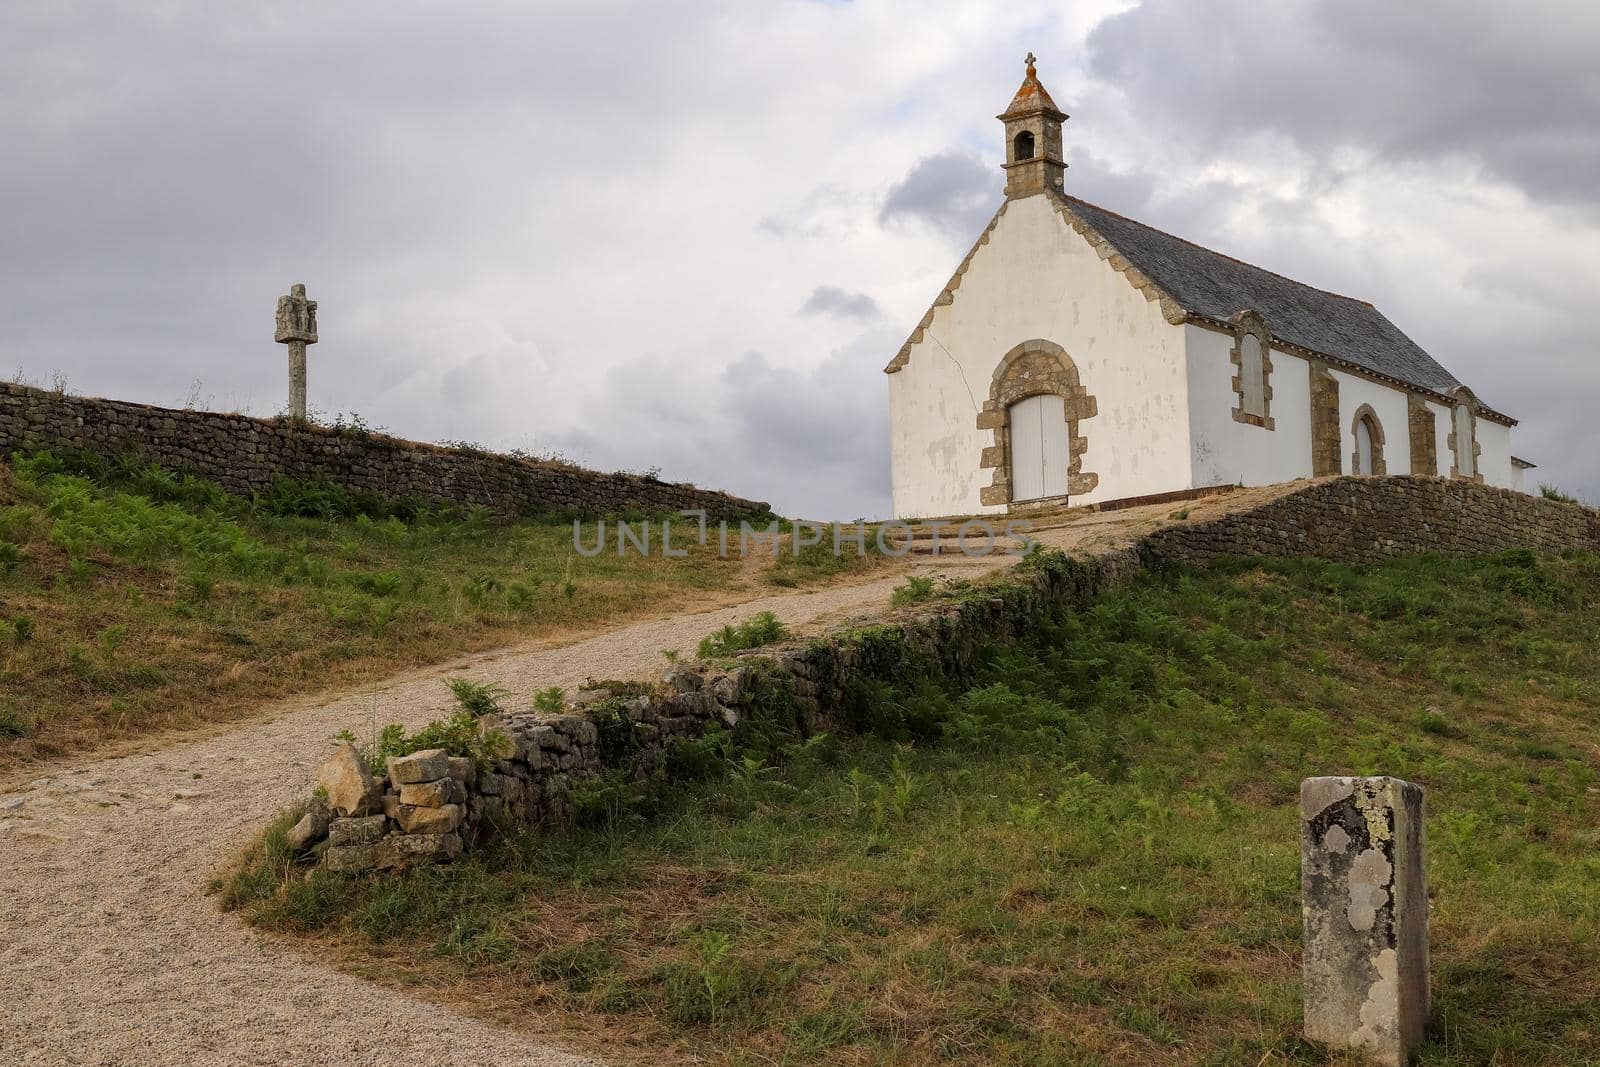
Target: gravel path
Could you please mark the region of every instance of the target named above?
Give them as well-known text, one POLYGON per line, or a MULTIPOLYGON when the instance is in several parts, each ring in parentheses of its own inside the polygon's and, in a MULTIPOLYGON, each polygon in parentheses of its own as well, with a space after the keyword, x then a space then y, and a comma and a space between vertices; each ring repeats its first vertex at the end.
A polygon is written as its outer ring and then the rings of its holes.
MULTIPOLYGON (((901 571, 854 584, 756 598, 734 607, 644 621, 562 647, 527 647, 468 657, 332 697, 284 701, 270 718, 138 755, 70 761, 0 796, 0 1044, 11 1064, 487 1064, 570 1065, 596 1062, 529 1033, 503 1029, 318 965, 220 912, 204 888, 217 869, 277 811, 307 795, 330 736, 346 726, 362 734, 373 719, 416 725, 437 717, 449 701, 440 679, 462 673, 524 695, 549 684, 573 688, 588 678, 645 677, 664 666, 661 649, 689 652, 712 629, 769 609, 802 633, 881 606, 904 575, 901 571)), ((1091 516, 1043 536, 1051 544, 1084 549, 1122 541, 1165 517, 1171 506, 1091 516)), ((937 557, 906 564, 921 572, 975 575, 1006 561, 937 557)))

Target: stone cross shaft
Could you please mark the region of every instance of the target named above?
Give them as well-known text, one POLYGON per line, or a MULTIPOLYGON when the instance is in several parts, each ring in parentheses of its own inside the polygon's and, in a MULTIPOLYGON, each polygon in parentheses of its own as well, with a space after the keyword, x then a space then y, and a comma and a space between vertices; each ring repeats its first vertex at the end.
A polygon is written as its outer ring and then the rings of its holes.
POLYGON ((305 284, 297 283, 291 286, 290 294, 279 298, 276 311, 275 340, 288 346, 289 366, 289 414, 292 419, 304 421, 307 415, 306 364, 306 346, 317 342, 316 301, 307 299, 305 284))
POLYGON ((1301 845, 1304 948, 1304 1025, 1307 1038, 1355 1051, 1383 1067, 1405 1067, 1422 1040, 1430 1009, 1428 962, 1428 906, 1424 862, 1424 795, 1420 786, 1390 777, 1317 777, 1304 780, 1301 790, 1301 845))

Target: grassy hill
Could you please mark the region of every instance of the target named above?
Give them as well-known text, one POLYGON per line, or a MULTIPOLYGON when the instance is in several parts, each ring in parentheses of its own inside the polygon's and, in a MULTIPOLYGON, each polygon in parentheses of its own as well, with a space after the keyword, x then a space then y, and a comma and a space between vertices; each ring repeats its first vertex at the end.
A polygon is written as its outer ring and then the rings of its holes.
POLYGON ((523 638, 586 630, 626 615, 648 613, 730 587, 738 566, 694 545, 684 560, 605 553, 587 560, 573 550, 570 523, 530 521, 497 527, 482 513, 447 512, 345 492, 329 485, 280 481, 250 501, 227 495, 214 484, 141 464, 43 452, 0 467, 0 765, 238 716, 272 697, 345 684, 523 638))
POLYGON ((959 686, 912 679, 862 695, 854 733, 804 741, 774 733, 695 749, 700 781, 589 797, 588 825, 566 834, 519 836, 455 864, 389 879, 347 880, 283 866, 270 841, 224 895, 261 925, 318 940, 357 970, 520 1025, 564 1025, 609 1053, 733 1063, 1271 1064, 1347 1062, 1301 1041, 1297 787, 1306 775, 1386 772, 1428 788, 1435 1026, 1424 1064, 1567 1064, 1594 1062, 1600 1043, 1600 557, 1539 558, 1519 552, 1479 560, 1403 559, 1365 569, 1306 561, 1244 564, 1154 575, 987 658, 959 686))

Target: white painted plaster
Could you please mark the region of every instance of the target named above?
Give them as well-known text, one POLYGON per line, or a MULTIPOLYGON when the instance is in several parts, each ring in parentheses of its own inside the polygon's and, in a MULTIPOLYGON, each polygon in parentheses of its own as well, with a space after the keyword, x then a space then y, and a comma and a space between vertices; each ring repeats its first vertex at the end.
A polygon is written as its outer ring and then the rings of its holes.
POLYGON ((1275 426, 1272 430, 1236 421, 1231 414, 1240 401, 1231 384, 1236 370, 1230 358, 1233 336, 1194 325, 1183 327, 1186 345, 1192 486, 1228 484, 1267 485, 1309 476, 1312 468, 1310 425, 1309 365, 1303 360, 1275 349, 1271 351, 1272 370, 1267 383, 1273 391, 1268 410, 1275 426))
POLYGON ((1079 434, 1088 441, 1081 468, 1100 476, 1096 490, 1071 498, 1079 503, 1188 488, 1191 477, 1184 346, 1185 329, 1165 322, 1157 302, 1148 301, 1061 218, 1045 195, 1012 200, 984 246, 975 254, 950 305, 940 307, 906 365, 890 378, 892 492, 895 515, 913 517, 1001 511, 979 504, 980 489, 990 483, 993 471, 979 467, 982 450, 993 442, 992 431, 976 429, 976 418, 999 362, 1016 344, 1036 337, 1059 344, 1075 362, 1082 386, 1097 399, 1098 414, 1079 424, 1079 434))
POLYGON ((1387 474, 1408 474, 1410 470, 1410 457, 1407 396, 1403 390, 1349 374, 1334 368, 1329 369, 1339 384, 1340 468, 1343 474, 1354 474, 1353 458, 1356 448, 1354 424, 1356 413, 1364 403, 1371 407, 1381 426, 1383 444, 1382 448, 1387 474))
POLYGON ((1452 469, 1453 457, 1448 443, 1451 430, 1451 410, 1449 406, 1429 400, 1425 402, 1427 408, 1434 418, 1435 440, 1435 451, 1437 468, 1436 473, 1440 476, 1448 477, 1452 469))
POLYGON ((1480 417, 1475 422, 1477 439, 1481 449, 1477 460, 1486 484, 1504 488, 1515 488, 1517 483, 1512 464, 1511 428, 1480 417))

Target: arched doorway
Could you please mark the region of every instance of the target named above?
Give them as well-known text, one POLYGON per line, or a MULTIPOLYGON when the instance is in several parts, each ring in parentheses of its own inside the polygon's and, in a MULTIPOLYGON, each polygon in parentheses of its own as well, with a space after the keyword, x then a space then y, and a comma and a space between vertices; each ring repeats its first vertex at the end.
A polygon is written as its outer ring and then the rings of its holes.
POLYGON ((1080 383, 1077 367, 1062 347, 1045 339, 1033 339, 1014 346, 998 363, 992 375, 989 394, 977 416, 977 429, 993 432, 992 442, 983 449, 979 468, 993 470, 991 484, 980 489, 980 502, 986 506, 1088 493, 1098 485, 1098 475, 1083 468, 1088 444, 1081 425, 1096 414, 1096 401, 1080 383))

